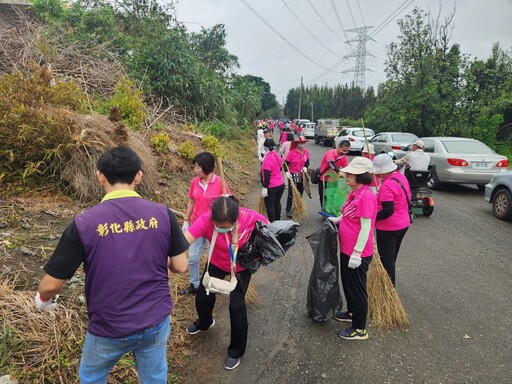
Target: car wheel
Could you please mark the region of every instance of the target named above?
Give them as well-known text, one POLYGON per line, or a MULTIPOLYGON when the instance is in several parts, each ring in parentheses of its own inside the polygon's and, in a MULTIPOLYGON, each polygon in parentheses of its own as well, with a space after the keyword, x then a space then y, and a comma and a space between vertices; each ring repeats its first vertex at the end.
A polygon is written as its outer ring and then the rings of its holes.
POLYGON ((485 184, 478 184, 476 185, 478 189, 478 190, 483 191, 485 191, 485 184))
POLYGON ((499 219, 504 220, 508 220, 512 219, 512 196, 511 192, 507 189, 501 189, 495 194, 492 205, 494 215, 499 219))
POLYGON ((427 187, 430 189, 439 189, 441 185, 441 183, 438 178, 436 172, 434 168, 432 168, 431 171, 429 178, 427 182, 427 187))
POLYGON ((325 138, 323 138, 322 143, 323 146, 325 147, 329 145, 329 140, 325 138))

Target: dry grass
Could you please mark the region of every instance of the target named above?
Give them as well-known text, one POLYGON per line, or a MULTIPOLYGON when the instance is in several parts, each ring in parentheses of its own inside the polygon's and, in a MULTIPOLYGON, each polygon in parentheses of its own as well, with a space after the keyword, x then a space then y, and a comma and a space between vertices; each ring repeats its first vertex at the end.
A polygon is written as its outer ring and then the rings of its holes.
POLYGON ((388 330, 396 328, 407 329, 410 323, 396 290, 387 272, 384 268, 380 259, 376 244, 375 245, 375 252, 369 269, 367 285, 368 295, 368 309, 370 324, 377 329, 382 330, 388 330))

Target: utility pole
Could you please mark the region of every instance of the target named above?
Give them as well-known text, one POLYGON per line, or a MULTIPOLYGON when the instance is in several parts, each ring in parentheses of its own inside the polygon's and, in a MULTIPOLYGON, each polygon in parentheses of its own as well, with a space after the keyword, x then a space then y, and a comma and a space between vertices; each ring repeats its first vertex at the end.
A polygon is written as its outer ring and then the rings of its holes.
POLYGON ((374 27, 370 26, 366 26, 368 27, 363 27, 347 30, 347 32, 353 32, 358 34, 357 37, 347 41, 347 43, 356 42, 358 43, 355 53, 346 57, 356 57, 356 64, 353 68, 343 71, 345 73, 354 72, 354 86, 358 86, 364 90, 365 84, 365 71, 372 71, 366 67, 365 62, 366 56, 374 56, 366 51, 366 45, 370 38, 368 35, 368 31, 374 27))
POLYGON ((301 110, 302 96, 303 78, 301 75, 300 92, 299 99, 298 116, 299 121, 301 117, 301 110))
POLYGON ((311 102, 311 122, 314 122, 314 118, 313 107, 313 102, 311 102))

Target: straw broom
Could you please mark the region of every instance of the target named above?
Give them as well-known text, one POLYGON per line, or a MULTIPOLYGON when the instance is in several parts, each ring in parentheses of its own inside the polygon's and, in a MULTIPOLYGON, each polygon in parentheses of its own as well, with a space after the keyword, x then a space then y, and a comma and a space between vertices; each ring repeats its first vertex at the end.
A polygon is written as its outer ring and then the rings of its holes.
MULTIPOLYGON (((395 288, 387 272, 384 268, 379 254, 376 241, 373 246, 375 250, 372 262, 369 269, 367 285, 368 297, 368 312, 371 325, 376 328, 384 330, 398 327, 402 329, 408 328, 410 324, 408 317, 395 288)), ((367 148, 369 147, 363 119, 361 119, 363 131, 367 148)))
MULTIPOLYGON (((307 206, 297 188, 295 183, 293 179, 290 182, 292 190, 292 205, 293 221, 301 222, 307 215, 307 206)), ((289 171, 288 166, 285 161, 283 163, 288 173, 289 171)))
MULTIPOLYGON (((259 296, 255 290, 250 281, 246 291, 246 300, 248 304, 255 304, 259 302, 259 296)), ((226 186, 224 172, 223 170, 222 159, 219 157, 216 158, 217 165, 219 169, 219 173, 221 177, 222 183, 222 189, 223 195, 227 196, 227 190, 226 186)), ((233 234, 236 246, 238 246, 238 231, 234 231, 236 232, 233 234)))

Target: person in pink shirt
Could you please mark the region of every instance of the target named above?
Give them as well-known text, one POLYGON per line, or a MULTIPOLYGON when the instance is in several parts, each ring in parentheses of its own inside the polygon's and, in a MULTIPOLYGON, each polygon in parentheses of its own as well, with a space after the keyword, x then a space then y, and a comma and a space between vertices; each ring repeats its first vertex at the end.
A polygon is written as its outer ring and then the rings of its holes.
POLYGON ((381 154, 376 156, 373 162, 373 172, 382 180, 381 185, 377 194, 378 210, 376 228, 377 244, 382 263, 395 286, 395 266, 399 250, 403 239, 410 225, 410 217, 408 211, 408 203, 411 199, 410 187, 408 181, 404 175, 398 171, 398 167, 388 154, 381 154))
POLYGON ((290 149, 285 159, 287 166, 286 176, 288 179, 288 194, 286 208, 286 214, 288 218, 292 217, 292 210, 293 192, 291 186, 291 180, 293 180, 302 197, 304 189, 303 177, 309 165, 310 158, 309 151, 305 148, 305 144, 308 141, 302 136, 295 141, 291 142, 290 149))
MULTIPOLYGON (((215 160, 214 155, 208 152, 200 152, 193 159, 195 177, 193 178, 189 189, 187 210, 185 216, 185 220, 182 226, 184 233, 194 221, 202 214, 209 211, 215 199, 222 195, 222 181, 220 177, 214 174, 215 160)), ((207 240, 201 237, 196 240, 189 248, 188 261, 188 265, 190 280, 190 286, 179 291, 180 295, 189 294, 195 294, 200 283, 199 278, 199 265, 204 245, 207 253, 209 245, 207 240)), ((226 192, 230 194, 229 188, 226 184, 226 192)))
MULTIPOLYGON (((267 219, 255 211, 239 206, 238 201, 232 196, 218 198, 213 204, 210 212, 204 213, 193 223, 185 234, 186 238, 191 245, 198 238, 204 237, 211 241, 215 230, 218 238, 213 246, 208 272, 213 277, 222 279, 231 274, 232 267, 229 248, 233 246, 233 235, 237 233, 238 241, 236 245, 239 249, 250 239, 252 231, 258 221, 268 223, 267 219)), ((245 296, 251 277, 251 272, 237 263, 235 268, 238 282, 229 297, 229 308, 231 328, 231 339, 227 355, 224 361, 224 368, 228 370, 234 369, 240 364, 240 360, 246 349, 248 330, 248 323, 245 296)), ((213 311, 217 296, 211 292, 208 296, 205 289, 201 283, 195 298, 195 303, 198 319, 187 326, 186 332, 191 335, 207 330, 214 325, 213 311)))
POLYGON ((280 145, 279 152, 284 159, 286 159, 286 157, 290 149, 291 144, 294 140, 294 136, 293 133, 289 132, 285 133, 287 134, 286 141, 280 145))
POLYGON ((272 222, 281 218, 281 200, 285 187, 284 180, 282 174, 282 160, 279 154, 275 150, 275 143, 273 139, 270 138, 265 140, 264 144, 268 151, 263 159, 261 171, 262 193, 262 197, 264 198, 269 221, 272 222))
POLYGON ((339 223, 340 260, 342 284, 348 307, 347 311, 340 311, 334 316, 336 320, 351 322, 351 327, 338 331, 338 336, 345 339, 367 339, 366 322, 368 307, 368 298, 366 289, 367 273, 374 251, 373 233, 377 212, 377 203, 376 198, 369 186, 373 178, 372 169, 372 162, 368 159, 361 157, 355 157, 348 166, 341 169, 345 174, 346 182, 351 190, 342 208, 342 216, 328 218, 334 223, 339 223))
POLYGON ((348 166, 348 161, 345 154, 348 154, 350 149, 350 142, 347 140, 341 140, 337 148, 327 151, 323 157, 320 164, 320 181, 318 187, 321 208, 324 206, 324 193, 325 185, 329 177, 329 174, 337 173, 341 177, 343 177, 342 171, 341 173, 339 169, 348 166))
MULTIPOLYGON (((280 146, 281 145, 287 141, 288 133, 291 133, 289 129, 287 128, 285 128, 281 134, 279 144, 280 142, 280 146)), ((293 133, 292 134, 293 136, 293 133)))

